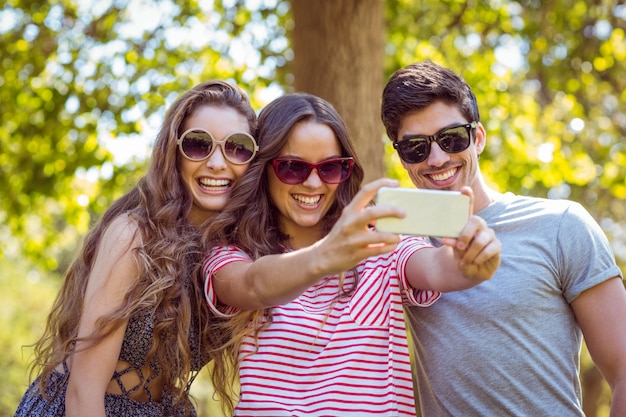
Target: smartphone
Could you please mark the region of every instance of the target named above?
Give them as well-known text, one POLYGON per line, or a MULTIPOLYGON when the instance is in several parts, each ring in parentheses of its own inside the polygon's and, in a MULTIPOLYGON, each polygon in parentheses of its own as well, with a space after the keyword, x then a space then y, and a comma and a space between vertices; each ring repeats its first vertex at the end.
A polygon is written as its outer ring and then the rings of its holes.
POLYGON ((385 205, 398 207, 404 210, 406 214, 405 218, 388 217, 378 219, 375 226, 377 230, 402 234, 438 237, 458 237, 469 217, 470 201, 468 196, 457 191, 449 191, 392 187, 383 187, 377 192, 376 205, 381 206, 385 205))

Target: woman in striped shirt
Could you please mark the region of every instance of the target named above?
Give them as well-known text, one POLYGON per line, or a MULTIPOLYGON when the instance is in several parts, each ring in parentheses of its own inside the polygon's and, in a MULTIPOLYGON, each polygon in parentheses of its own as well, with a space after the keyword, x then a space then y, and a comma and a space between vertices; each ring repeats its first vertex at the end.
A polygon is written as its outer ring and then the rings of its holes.
POLYGON ((290 94, 276 99, 260 113, 257 139, 261 151, 233 192, 226 210, 216 217, 203 236, 215 246, 204 263, 205 291, 210 309, 225 318, 226 325, 235 336, 225 350, 233 358, 240 380, 240 392, 233 413, 240 416, 360 416, 364 415, 415 416, 410 364, 403 315, 403 304, 428 306, 439 298, 440 292, 466 289, 490 278, 499 265, 500 242, 480 218, 471 216, 459 239, 448 239, 441 248, 434 248, 422 237, 407 237, 375 231, 370 225, 378 218, 401 215, 396 208, 371 206, 370 202, 380 187, 397 185, 395 181, 382 179, 360 188, 363 174, 345 124, 332 106, 324 100, 308 94, 290 94))

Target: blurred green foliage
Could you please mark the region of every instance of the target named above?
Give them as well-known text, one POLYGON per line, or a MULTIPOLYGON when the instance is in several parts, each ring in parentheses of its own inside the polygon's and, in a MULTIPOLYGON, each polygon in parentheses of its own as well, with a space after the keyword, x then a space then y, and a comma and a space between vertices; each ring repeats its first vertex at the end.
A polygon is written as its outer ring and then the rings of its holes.
POLYGON ((2 259, 0 263, 0 286, 4 289, 0 294, 0 320, 3 324, 3 328, 0 334, 0 373, 2 377, 2 389, 0 389, 0 416, 12 416, 15 409, 28 384, 28 378, 26 372, 26 363, 32 359, 32 349, 22 347, 33 343, 36 337, 42 333, 45 325, 45 318, 51 306, 59 286, 59 277, 42 270, 35 268, 23 261, 18 260, 2 259))
MULTIPOLYGON (((248 90, 257 108, 267 87, 286 84, 280 70, 288 60, 285 23, 288 8, 273 0, 251 11, 241 2, 172 2, 104 1, 82 2, 66 0, 40 1, 10 0, 0 8, 0 109, 0 221, 13 235, 24 239, 18 252, 49 270, 63 271, 77 240, 112 202, 131 187, 144 170, 146 157, 117 164, 105 142, 128 140, 138 142, 140 134, 157 130, 165 109, 178 95, 203 80, 217 78, 239 83, 248 90)), ((10 249, 0 243, 3 253, 10 249)))
MULTIPOLYGON (((158 129, 164 110, 179 94, 205 78, 229 79, 247 89, 256 108, 293 83, 289 62, 296 59, 288 38, 292 24, 288 0, 160 1, 105 0, 88 2, 73 0, 6 0, 0 7, 0 228, 0 282, 3 286, 0 313, 5 327, 0 335, 3 388, 0 392, 0 416, 11 416, 27 383, 26 364, 32 350, 20 348, 36 341, 63 273, 86 231, 112 202, 130 188, 144 172, 146 157, 132 155, 131 146, 158 129), (111 150, 115 144, 128 148, 121 164, 111 150)), ((607 233, 623 270, 626 263, 626 151, 623 141, 626 131, 626 5, 614 1, 552 0, 384 0, 387 26, 385 75, 416 60, 429 59, 453 69, 465 78, 476 93, 489 144, 480 161, 489 182, 502 191, 575 200, 585 204, 607 233)), ((384 147, 389 174, 411 184, 390 147, 384 147)), ((214 410, 202 392, 209 384, 203 375, 193 387, 203 410, 214 410)))

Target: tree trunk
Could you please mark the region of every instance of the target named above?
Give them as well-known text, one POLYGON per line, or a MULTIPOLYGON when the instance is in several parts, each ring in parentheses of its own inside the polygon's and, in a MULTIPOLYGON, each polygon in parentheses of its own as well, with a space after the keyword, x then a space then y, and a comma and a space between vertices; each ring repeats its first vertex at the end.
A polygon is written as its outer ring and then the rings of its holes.
POLYGON ((380 100, 383 84, 384 34, 383 5, 381 0, 292 0, 294 26, 292 37, 294 56, 293 65, 296 91, 311 93, 330 101, 346 121, 365 171, 365 182, 384 176, 383 145, 383 128, 380 119, 380 100))

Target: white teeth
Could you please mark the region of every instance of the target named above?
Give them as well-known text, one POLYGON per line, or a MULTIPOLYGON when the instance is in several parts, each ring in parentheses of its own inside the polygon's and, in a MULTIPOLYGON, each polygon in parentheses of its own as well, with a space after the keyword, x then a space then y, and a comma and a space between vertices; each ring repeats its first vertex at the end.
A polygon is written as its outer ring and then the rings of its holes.
POLYGON ((206 178, 202 178, 198 180, 201 186, 210 188, 214 187, 219 188, 227 187, 230 183, 230 181, 226 179, 216 179, 206 178))
POLYGON ((311 205, 311 206, 315 205, 320 201, 321 197, 322 196, 316 195, 318 196, 308 196, 293 194, 295 195, 292 195, 293 198, 300 203, 307 205, 311 205))
POLYGON ((437 181, 444 181, 448 179, 453 176, 456 171, 455 169, 451 169, 441 174, 431 174, 430 177, 437 181))

